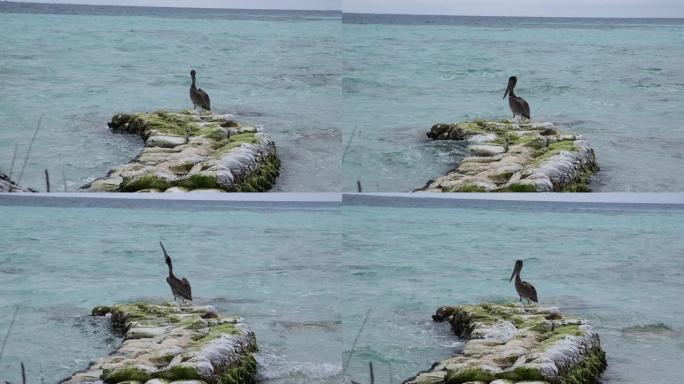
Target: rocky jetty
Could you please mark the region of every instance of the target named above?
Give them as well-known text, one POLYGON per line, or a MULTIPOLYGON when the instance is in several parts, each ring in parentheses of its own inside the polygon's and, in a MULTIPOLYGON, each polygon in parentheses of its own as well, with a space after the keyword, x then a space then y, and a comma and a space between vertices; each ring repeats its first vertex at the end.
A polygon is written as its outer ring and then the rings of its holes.
POLYGON ((277 156, 275 143, 264 134, 259 127, 239 124, 229 115, 204 114, 200 115, 187 111, 178 113, 159 111, 151 113, 123 114, 115 115, 109 124, 112 131, 139 134, 145 141, 145 147, 135 159, 127 164, 110 170, 106 176, 96 180, 81 188, 82 191, 97 192, 261 192, 269 190, 275 182, 278 175, 280 162, 277 156))
POLYGON ((36 192, 35 190, 25 187, 23 187, 17 184, 7 175, 0 171, 0 192, 36 192))
POLYGON ((491 121, 477 120, 472 122, 450 123, 435 124, 426 135, 433 140, 449 140, 468 141, 467 151, 471 154, 462 160, 457 167, 444 176, 428 181, 426 185, 416 191, 445 192, 576 192, 589 191, 588 185, 590 177, 599 169, 593 149, 582 136, 561 131, 550 123, 524 123, 518 124, 510 120, 491 121))
POLYGON ((605 353, 601 348, 599 336, 592 326, 585 320, 561 315, 557 308, 523 307, 518 304, 481 304, 439 308, 433 318, 434 322, 448 321, 457 336, 466 340, 463 350, 455 356, 434 364, 431 368, 404 382, 406 384, 453 384, 468 383, 511 384, 515 383, 540 384, 595 384, 599 382, 599 377, 606 367, 605 353))
POLYGON ((219 316, 211 307, 185 306, 180 309, 172 303, 160 305, 144 303, 93 308, 92 316, 109 316, 114 330, 123 333, 123 341, 116 351, 93 362, 87 370, 77 373, 61 382, 65 384, 94 383, 161 384, 251 384, 255 382, 256 362, 253 353, 257 351, 255 335, 239 318, 219 316))

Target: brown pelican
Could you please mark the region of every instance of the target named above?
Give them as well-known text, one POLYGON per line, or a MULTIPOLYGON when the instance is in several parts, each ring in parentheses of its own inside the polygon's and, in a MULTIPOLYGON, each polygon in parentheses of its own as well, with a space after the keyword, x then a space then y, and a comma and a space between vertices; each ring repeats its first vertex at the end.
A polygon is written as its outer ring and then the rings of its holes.
POLYGON ((160 244, 163 251, 165 257, 165 261, 169 269, 169 275, 166 280, 170 287, 175 300, 179 298, 183 301, 187 300, 191 301, 192 299, 191 287, 189 281, 185 278, 180 279, 173 274, 172 262, 170 257, 165 249, 163 245, 160 240, 160 244))
POLYGON ((196 72, 193 68, 190 73, 191 75, 192 81, 190 89, 190 97, 193 104, 193 111, 198 106, 205 110, 211 110, 210 105, 210 99, 207 93, 201 89, 196 87, 196 72))
POLYGON ((509 280, 510 282, 515 276, 515 287, 521 302, 523 298, 527 299, 528 303, 531 301, 538 303, 538 299, 536 290, 533 285, 525 281, 521 281, 520 275, 523 265, 523 260, 516 260, 513 272, 509 280))
POLYGON ((514 89, 517 83, 517 77, 511 76, 509 79, 507 88, 503 98, 509 97, 509 106, 513 114, 514 120, 516 115, 530 119, 530 109, 528 103, 521 97, 514 95, 514 89))

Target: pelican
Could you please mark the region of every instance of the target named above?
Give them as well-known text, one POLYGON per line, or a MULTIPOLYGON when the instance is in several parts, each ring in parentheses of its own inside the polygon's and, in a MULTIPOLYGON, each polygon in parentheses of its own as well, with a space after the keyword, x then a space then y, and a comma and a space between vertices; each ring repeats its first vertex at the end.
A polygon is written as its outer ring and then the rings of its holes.
POLYGON ((516 115, 530 119, 530 111, 529 104, 521 97, 514 95, 514 89, 517 83, 517 77, 511 76, 509 79, 507 88, 503 98, 509 97, 509 106, 513 114, 514 120, 516 115))
POLYGON ((172 263, 171 259, 160 240, 160 244, 163 251, 165 257, 165 261, 169 269, 169 275, 166 280, 170 287, 175 301, 179 298, 183 301, 186 300, 192 301, 192 297, 191 288, 189 281, 184 277, 180 279, 173 274, 173 270, 172 263))
POLYGON ((210 99, 207 93, 201 89, 196 87, 196 72, 193 68, 190 73, 191 75, 192 81, 190 89, 190 97, 193 104, 193 111, 199 106, 202 110, 211 110, 210 105, 210 99))
POLYGON ((516 260, 513 272, 509 280, 509 283, 515 276, 515 287, 521 302, 523 298, 527 299, 528 304, 532 301, 538 304, 538 299, 536 290, 534 286, 520 278, 520 273, 522 269, 523 265, 523 260, 516 260))

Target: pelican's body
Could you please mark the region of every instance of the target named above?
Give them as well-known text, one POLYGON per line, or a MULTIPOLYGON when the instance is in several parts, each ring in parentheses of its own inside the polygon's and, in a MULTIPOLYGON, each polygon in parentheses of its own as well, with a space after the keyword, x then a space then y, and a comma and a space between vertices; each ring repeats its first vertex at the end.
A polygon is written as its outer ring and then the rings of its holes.
POLYGON ((530 109, 529 105, 523 98, 518 96, 514 94, 514 89, 517 83, 517 77, 511 76, 509 79, 508 85, 504 97, 505 99, 508 95, 509 106, 513 114, 514 120, 516 116, 526 117, 524 118, 530 119, 530 109))
POLYGON ((190 97, 193 104, 193 110, 199 107, 205 110, 211 110, 210 105, 210 99, 207 93, 201 89, 196 87, 196 71, 191 69, 191 74, 192 82, 190 88, 190 97))
POLYGON ((175 301, 179 298, 182 300, 187 300, 192 301, 192 296, 191 287, 189 281, 184 277, 180 279, 173 274, 173 269, 172 262, 170 257, 166 251, 162 243, 160 242, 161 247, 163 251, 165 257, 165 261, 169 269, 169 274, 166 280, 170 287, 175 301))
POLYGON ((513 272, 509 280, 510 282, 515 276, 515 287, 521 302, 523 299, 527 299, 528 303, 531 301, 538 303, 538 299, 536 290, 534 286, 527 282, 522 280, 520 276, 521 271, 523 266, 522 260, 517 260, 515 264, 513 272))

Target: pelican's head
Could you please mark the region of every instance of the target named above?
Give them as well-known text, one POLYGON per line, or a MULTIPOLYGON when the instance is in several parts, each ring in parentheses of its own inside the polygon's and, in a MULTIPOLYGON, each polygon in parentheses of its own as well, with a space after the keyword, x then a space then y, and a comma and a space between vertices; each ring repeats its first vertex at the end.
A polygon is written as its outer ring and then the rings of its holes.
POLYGON ((509 280, 509 282, 512 281, 513 277, 515 277, 517 273, 518 274, 519 274, 523 266, 523 261, 521 260, 517 260, 515 263, 514 269, 512 274, 509 280))
POLYGON ((507 88, 503 97, 504 99, 508 96, 509 92, 512 92, 514 88, 517 83, 517 77, 513 76, 511 76, 508 81, 508 83, 507 88))
POLYGON ((190 73, 192 77, 195 77, 196 73, 196 72, 193 68, 190 73))
POLYGON ((161 241, 159 242, 163 252, 165 259, 165 260, 168 265, 171 261, 170 257, 167 252, 161 241))

